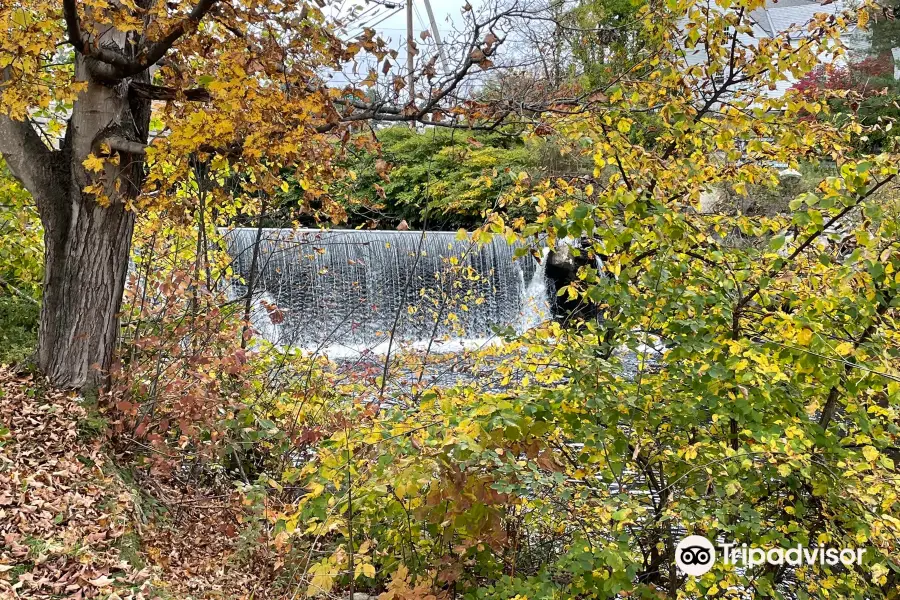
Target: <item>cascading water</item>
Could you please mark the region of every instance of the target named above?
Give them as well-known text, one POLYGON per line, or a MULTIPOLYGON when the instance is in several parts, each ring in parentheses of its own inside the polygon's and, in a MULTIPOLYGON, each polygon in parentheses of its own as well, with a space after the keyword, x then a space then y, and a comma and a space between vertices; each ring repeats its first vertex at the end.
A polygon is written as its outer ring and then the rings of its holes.
POLYGON ((523 281, 525 293, 518 330, 523 331, 537 326, 552 316, 551 297, 550 297, 552 286, 546 276, 546 264, 550 249, 544 247, 543 257, 527 285, 524 285, 524 276, 523 281))
MULTIPOLYGON (((498 238, 483 245, 467 239, 459 240, 453 232, 264 229, 260 232, 254 292, 253 324, 258 333, 277 345, 311 348, 346 347, 373 348, 393 337, 396 342, 479 339, 490 336, 496 327, 510 327, 522 331, 552 317, 544 266, 527 256, 514 260, 515 247, 498 238)), ((231 290, 235 298, 246 296, 258 229, 240 228, 223 232, 236 278, 231 290)))

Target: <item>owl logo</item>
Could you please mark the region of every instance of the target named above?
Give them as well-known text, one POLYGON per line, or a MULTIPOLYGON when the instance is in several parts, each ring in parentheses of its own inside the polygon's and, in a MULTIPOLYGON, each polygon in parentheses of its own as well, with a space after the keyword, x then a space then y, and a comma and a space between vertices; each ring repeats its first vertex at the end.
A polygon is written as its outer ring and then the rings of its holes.
POLYGON ((675 548, 675 562, 679 569, 686 574, 694 576, 700 576, 711 570, 715 560, 715 549, 712 543, 707 538, 695 535, 684 537, 675 548))

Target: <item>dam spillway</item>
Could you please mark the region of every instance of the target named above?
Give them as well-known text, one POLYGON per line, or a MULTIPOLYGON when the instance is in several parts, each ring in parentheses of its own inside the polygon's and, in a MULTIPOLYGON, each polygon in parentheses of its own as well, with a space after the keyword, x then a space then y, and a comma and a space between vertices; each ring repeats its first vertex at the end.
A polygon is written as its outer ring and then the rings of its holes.
POLYGON ((252 325, 258 334, 274 344, 309 349, 336 348, 374 348, 391 338, 396 342, 480 340, 491 337, 498 328, 509 328, 521 332, 550 317, 551 294, 544 272, 544 265, 528 255, 515 259, 515 247, 496 235, 491 242, 480 244, 468 238, 460 240, 455 232, 236 228, 222 232, 234 272, 231 292, 232 298, 245 298, 252 281, 252 325))

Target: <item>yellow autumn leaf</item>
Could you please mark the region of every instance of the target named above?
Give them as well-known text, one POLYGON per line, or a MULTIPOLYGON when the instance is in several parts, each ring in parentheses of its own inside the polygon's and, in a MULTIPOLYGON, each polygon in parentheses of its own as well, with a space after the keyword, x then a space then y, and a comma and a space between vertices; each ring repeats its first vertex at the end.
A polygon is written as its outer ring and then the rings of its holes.
POLYGON ((324 485, 317 482, 313 482, 310 486, 310 492, 308 496, 309 498, 313 498, 317 497, 323 493, 324 489, 324 485))
POLYGON ((104 166, 104 160, 91 153, 82 163, 87 170, 95 172, 99 172, 103 170, 104 166))
POLYGON ((874 462, 878 458, 880 454, 878 450, 872 446, 865 446, 862 451, 865 458, 868 462, 874 462))
POLYGON ((311 567, 309 572, 312 576, 306 593, 308 597, 329 593, 333 587, 334 579, 331 566, 326 560, 311 567))
POLYGON ((852 353, 854 350, 854 345, 849 342, 843 342, 836 347, 835 350, 836 353, 842 356, 845 356, 852 353))
POLYGON ((857 20, 857 26, 861 29, 865 29, 869 21, 869 15, 866 9, 863 8, 859 10, 857 20))

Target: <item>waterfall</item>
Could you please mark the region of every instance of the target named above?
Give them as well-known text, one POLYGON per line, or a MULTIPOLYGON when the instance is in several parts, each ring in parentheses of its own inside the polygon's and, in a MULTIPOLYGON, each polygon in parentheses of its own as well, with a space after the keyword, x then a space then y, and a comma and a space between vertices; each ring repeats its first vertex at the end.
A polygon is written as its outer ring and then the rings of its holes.
POLYGON ((550 293, 550 288, 546 274, 547 258, 550 252, 549 248, 544 248, 542 260, 534 272, 529 283, 525 287, 525 291, 521 315, 517 329, 523 331, 530 329, 553 317, 550 293))
MULTIPOLYGON (((469 239, 458 240, 454 232, 343 230, 263 229, 261 233, 252 314, 254 329, 273 344, 311 349, 335 347, 373 348, 386 343, 393 329, 395 342, 478 340, 490 337, 496 327, 511 327, 521 332, 551 317, 544 265, 527 256, 514 260, 515 247, 498 238, 486 244, 478 244, 469 239)), ((230 292, 234 298, 245 296, 257 234, 256 228, 238 228, 223 232, 235 275, 230 292)))

